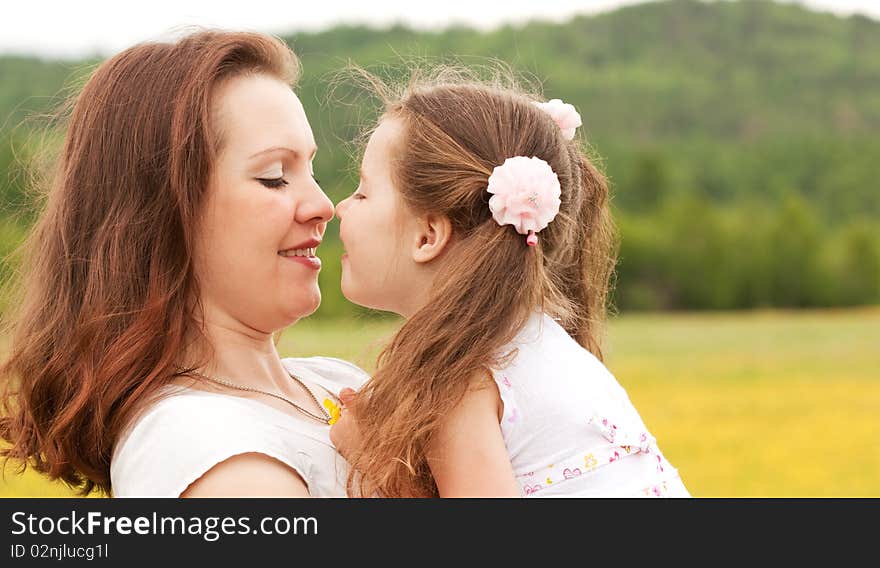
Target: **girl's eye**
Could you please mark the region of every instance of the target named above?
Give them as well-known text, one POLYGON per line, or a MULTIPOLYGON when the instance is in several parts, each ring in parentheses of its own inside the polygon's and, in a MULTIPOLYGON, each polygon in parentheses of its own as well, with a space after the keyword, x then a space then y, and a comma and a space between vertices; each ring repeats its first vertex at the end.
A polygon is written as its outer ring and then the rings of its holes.
POLYGON ((285 186, 289 183, 282 177, 277 178, 256 178, 261 184, 268 188, 276 189, 285 186))
POLYGON ((356 193, 352 194, 352 199, 357 199, 355 200, 361 199, 365 199, 365 196, 362 194, 358 192, 354 192, 356 193))

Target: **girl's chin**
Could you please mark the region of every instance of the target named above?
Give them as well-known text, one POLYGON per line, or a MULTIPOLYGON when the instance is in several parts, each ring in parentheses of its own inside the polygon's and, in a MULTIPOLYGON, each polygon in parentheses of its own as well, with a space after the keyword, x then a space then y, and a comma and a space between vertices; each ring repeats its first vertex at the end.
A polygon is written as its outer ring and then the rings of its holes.
POLYGON ((353 285, 350 278, 346 273, 347 271, 343 270, 340 286, 343 296, 349 301, 355 304, 364 305, 360 302, 357 287, 353 285))
POLYGON ((395 309, 390 306, 391 302, 385 301, 388 298, 379 298, 361 293, 364 292, 350 285, 346 285, 346 280, 343 278, 341 287, 343 295, 346 299, 352 303, 369 309, 394 313, 400 313, 395 309))

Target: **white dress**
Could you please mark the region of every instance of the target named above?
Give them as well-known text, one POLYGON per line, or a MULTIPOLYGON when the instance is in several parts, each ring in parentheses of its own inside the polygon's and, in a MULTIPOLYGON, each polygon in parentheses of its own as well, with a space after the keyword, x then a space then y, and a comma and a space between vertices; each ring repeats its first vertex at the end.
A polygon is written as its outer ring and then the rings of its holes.
MULTIPOLYGON (((272 457, 292 468, 303 478, 312 497, 344 497, 348 468, 347 463, 335 450, 329 439, 329 426, 303 416, 299 418, 257 400, 172 385, 173 393, 148 408, 123 434, 115 447, 111 463, 111 483, 113 497, 178 497, 192 483, 217 464, 239 454, 254 452, 272 457)), ((319 385, 337 395, 344 386, 358 390, 369 377, 363 370, 345 361, 323 357, 281 359, 286 368, 309 383, 319 385)), ((241 481, 251 485, 260 483, 255 479, 241 481)))
POLYGON ((667 461, 622 387, 602 363, 567 334, 559 324, 546 314, 536 313, 506 349, 517 348, 517 354, 507 367, 492 370, 504 407, 501 428, 511 462, 523 495, 535 497, 621 497, 654 496, 690 497, 676 469, 667 461))

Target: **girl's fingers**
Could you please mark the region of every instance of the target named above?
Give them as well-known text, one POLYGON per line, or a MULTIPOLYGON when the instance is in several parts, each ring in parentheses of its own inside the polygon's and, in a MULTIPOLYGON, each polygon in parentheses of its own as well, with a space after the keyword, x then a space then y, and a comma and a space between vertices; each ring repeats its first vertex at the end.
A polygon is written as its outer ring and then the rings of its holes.
POLYGON ((343 406, 350 402, 353 397, 357 392, 350 388, 345 388, 340 391, 339 396, 340 401, 343 406))

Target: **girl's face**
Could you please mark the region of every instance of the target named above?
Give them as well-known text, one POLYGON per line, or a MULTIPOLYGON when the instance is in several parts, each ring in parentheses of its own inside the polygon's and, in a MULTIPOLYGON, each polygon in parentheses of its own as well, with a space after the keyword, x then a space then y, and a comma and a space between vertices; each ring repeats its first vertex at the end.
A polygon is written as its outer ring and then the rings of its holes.
POLYGON ((214 99, 214 119, 221 142, 199 229, 195 259, 203 307, 208 318, 221 325, 243 326, 256 332, 269 333, 281 329, 316 310, 320 302, 318 279, 321 262, 315 251, 333 214, 333 206, 313 177, 312 162, 316 149, 313 134, 300 102, 288 85, 266 75, 249 75, 231 79, 219 88, 214 99))
POLYGON ((398 119, 388 118, 382 120, 367 144, 360 171, 360 182, 356 192, 338 204, 336 210, 340 223, 340 235, 345 251, 342 257, 342 291, 346 298, 360 305, 405 315, 412 310, 413 297, 420 281, 419 270, 410 253, 410 241, 416 229, 413 216, 408 214, 400 196, 392 182, 392 161, 395 151, 395 144, 400 138, 402 127, 398 119))

